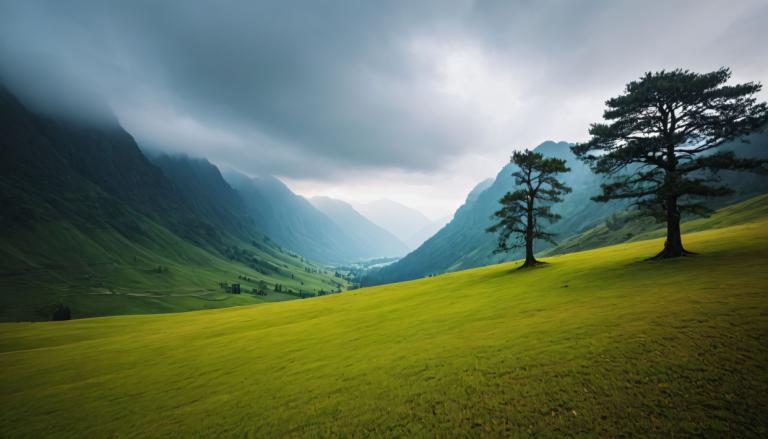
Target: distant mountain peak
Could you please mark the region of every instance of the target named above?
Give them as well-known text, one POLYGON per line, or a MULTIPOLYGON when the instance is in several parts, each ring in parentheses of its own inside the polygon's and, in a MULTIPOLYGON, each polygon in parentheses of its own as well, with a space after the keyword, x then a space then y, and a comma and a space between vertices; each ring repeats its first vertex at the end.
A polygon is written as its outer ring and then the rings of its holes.
POLYGON ((409 243, 414 234, 421 230, 433 222, 421 212, 392 200, 383 198, 371 202, 354 204, 354 208, 364 216, 374 223, 391 233, 403 242, 409 243))

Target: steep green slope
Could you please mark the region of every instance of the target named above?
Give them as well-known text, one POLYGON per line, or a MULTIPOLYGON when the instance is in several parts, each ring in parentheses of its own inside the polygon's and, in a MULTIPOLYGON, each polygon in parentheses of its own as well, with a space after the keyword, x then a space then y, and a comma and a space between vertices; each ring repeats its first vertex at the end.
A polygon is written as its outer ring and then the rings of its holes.
POLYGON ((514 272, 515 262, 315 299, 211 311, 153 316, 132 316, 34 324, 3 324, 0 328, 0 418, 5 436, 234 437, 455 437, 459 436, 620 437, 764 437, 768 432, 768 271, 768 219, 685 235, 687 245, 700 256, 668 261, 641 262, 660 247, 660 240, 644 241, 548 258, 546 267, 514 272))
POLYGON ((81 121, 55 119, 30 112, 11 94, 0 88, 0 320, 48 320, 54 307, 63 302, 72 308, 74 317, 198 309, 294 298, 284 294, 233 297, 223 294, 217 283, 237 281, 240 275, 254 280, 244 282, 249 291, 260 280, 285 285, 284 290, 314 292, 336 290, 342 283, 268 241, 254 226, 232 190, 212 165, 168 167, 168 175, 148 161, 129 134, 117 125, 86 124, 81 121))

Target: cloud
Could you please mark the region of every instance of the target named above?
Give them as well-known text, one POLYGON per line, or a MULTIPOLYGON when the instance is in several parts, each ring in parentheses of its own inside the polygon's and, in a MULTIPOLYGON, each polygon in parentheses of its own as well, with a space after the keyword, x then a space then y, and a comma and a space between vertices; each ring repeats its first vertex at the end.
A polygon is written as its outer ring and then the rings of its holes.
POLYGON ((430 200, 460 201, 475 182, 496 172, 513 148, 530 147, 546 139, 583 140, 588 124, 599 119, 605 99, 621 91, 624 84, 647 70, 680 67, 706 71, 729 64, 739 80, 760 80, 768 77, 768 60, 760 43, 768 38, 768 9, 763 2, 645 1, 393 1, 381 2, 245 0, 194 3, 186 1, 30 0, 22 2, 0 2, 0 75, 42 102, 69 102, 66 111, 96 112, 99 107, 72 96, 98 95, 110 105, 121 122, 145 145, 198 155, 254 173, 272 173, 317 190, 351 184, 350 175, 370 191, 389 177, 414 184, 430 200), (462 181, 440 192, 439 185, 464 168, 468 170, 462 181), (472 163, 495 163, 499 165, 484 172, 472 163))

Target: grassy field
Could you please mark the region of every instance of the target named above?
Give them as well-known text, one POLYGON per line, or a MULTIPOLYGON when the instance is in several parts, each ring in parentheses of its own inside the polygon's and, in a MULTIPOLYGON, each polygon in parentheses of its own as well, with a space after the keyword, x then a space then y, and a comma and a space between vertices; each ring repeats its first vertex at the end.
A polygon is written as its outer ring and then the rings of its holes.
POLYGON ((766 437, 768 430, 768 220, 762 219, 735 226, 687 234, 684 243, 699 256, 679 260, 643 262, 663 245, 658 239, 547 258, 549 265, 515 272, 515 262, 313 299, 216 310, 159 315, 107 317, 65 322, 1 324, 0 332, 0 423, 3 437, 429 437, 483 436, 612 437, 659 436, 766 437))

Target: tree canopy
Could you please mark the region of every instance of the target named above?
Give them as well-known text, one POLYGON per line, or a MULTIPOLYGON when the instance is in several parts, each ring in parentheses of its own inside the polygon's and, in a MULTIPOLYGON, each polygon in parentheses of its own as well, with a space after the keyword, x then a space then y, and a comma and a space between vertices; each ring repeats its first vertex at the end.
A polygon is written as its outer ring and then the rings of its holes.
POLYGON ((591 140, 573 146, 572 150, 578 158, 589 164, 593 171, 611 177, 594 200, 602 202, 617 199, 634 199, 641 212, 667 222, 667 242, 657 257, 678 257, 689 253, 683 248, 679 225, 682 213, 703 214, 710 212, 702 201, 703 197, 722 196, 731 193, 731 189, 719 183, 718 172, 722 170, 763 170, 764 161, 739 157, 733 151, 713 151, 726 142, 741 138, 764 127, 768 121, 768 108, 764 102, 758 103, 756 97, 762 86, 756 82, 726 85, 732 73, 726 67, 715 71, 701 74, 685 70, 650 72, 627 85, 624 93, 607 101, 603 116, 606 122, 592 124, 589 130, 591 140))

